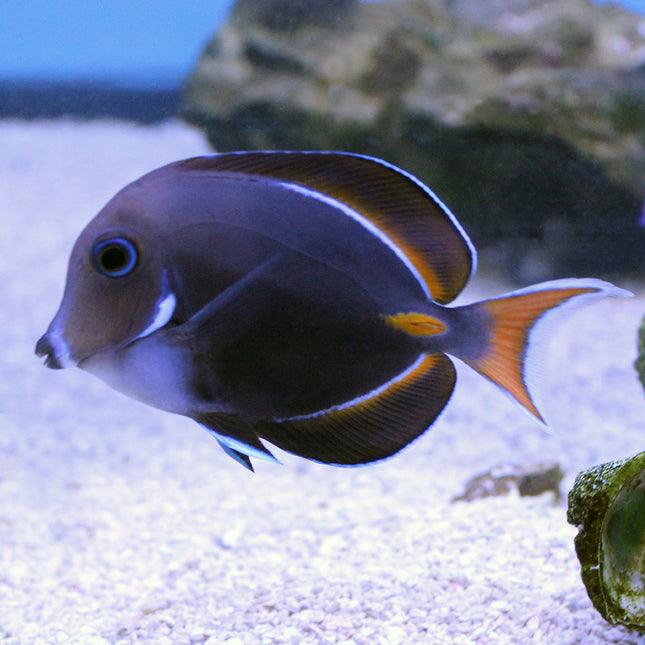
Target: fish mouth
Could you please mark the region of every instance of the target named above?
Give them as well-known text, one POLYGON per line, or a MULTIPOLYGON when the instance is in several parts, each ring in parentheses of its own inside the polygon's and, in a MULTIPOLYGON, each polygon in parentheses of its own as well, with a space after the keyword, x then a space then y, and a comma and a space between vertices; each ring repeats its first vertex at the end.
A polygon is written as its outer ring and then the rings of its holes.
POLYGON ((44 365, 51 369, 63 369, 75 365, 71 359, 69 350, 64 340, 53 332, 46 332, 38 341, 35 348, 36 356, 45 357, 44 365))

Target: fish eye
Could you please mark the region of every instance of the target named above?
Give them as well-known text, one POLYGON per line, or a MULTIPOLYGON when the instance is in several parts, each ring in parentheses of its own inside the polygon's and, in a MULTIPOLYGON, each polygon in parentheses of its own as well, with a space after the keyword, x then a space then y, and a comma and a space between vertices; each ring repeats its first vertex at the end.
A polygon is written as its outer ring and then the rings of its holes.
POLYGON ((115 237, 97 243, 93 248, 92 257, 95 268, 102 274, 108 277, 122 277, 128 275, 136 267, 138 259, 138 252, 134 244, 125 238, 115 237))

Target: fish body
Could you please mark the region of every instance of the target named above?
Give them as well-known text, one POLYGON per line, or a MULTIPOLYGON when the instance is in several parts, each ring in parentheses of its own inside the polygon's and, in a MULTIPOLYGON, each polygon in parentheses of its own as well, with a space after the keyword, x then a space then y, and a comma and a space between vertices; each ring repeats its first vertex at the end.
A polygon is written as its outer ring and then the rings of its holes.
POLYGON ((548 311, 588 298, 629 293, 599 280, 562 280, 535 286, 500 298, 461 307, 447 306, 462 290, 476 266, 476 250, 455 217, 428 187, 411 175, 383 161, 353 154, 325 152, 246 152, 206 156, 175 162, 149 173, 121 190, 84 229, 72 250, 62 304, 36 350, 51 368, 75 365, 95 375, 115 389, 155 407, 192 418, 212 432, 229 455, 251 468, 250 457, 273 458, 261 438, 302 457, 333 464, 360 464, 391 456, 427 429, 448 402, 457 378, 450 355, 461 359, 515 397, 538 420, 543 421, 530 388, 532 334, 548 311))

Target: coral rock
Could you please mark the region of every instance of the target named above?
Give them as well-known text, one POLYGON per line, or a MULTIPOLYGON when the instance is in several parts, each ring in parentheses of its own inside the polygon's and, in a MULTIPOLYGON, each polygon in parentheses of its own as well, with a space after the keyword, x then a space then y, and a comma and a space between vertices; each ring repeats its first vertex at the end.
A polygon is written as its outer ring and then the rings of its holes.
POLYGON ((645 177, 645 19, 612 6, 600 6, 590 0, 556 3, 543 0, 391 0, 387 2, 242 0, 203 53, 187 83, 183 100, 182 117, 203 129, 215 149, 337 149, 379 156, 421 177, 457 213, 478 246, 491 249, 516 279, 531 280, 585 271, 602 276, 639 268, 645 233, 638 227, 645 177))
POLYGON ((600 465, 579 474, 569 495, 568 521, 579 528, 575 541, 576 552, 581 565, 581 576, 593 605, 607 621, 645 632, 645 571, 643 567, 645 552, 645 451, 633 457, 600 465))

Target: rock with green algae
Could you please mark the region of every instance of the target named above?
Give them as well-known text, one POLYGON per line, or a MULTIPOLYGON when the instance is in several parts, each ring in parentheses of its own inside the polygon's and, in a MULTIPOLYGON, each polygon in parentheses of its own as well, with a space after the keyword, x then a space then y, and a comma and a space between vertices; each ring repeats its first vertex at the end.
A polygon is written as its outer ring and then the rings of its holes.
POLYGON ((639 379, 645 389, 645 319, 644 317, 638 335, 638 355, 635 363, 635 367, 639 375, 639 379))
POLYGON ((645 185, 645 19, 614 6, 600 6, 590 0, 569 0, 560 4, 545 0, 391 0, 384 2, 273 0, 239 0, 228 21, 209 43, 186 84, 182 110, 183 118, 203 129, 215 149, 340 149, 382 157, 418 175, 459 215, 477 246, 491 249, 512 275, 522 280, 586 273, 606 277, 619 271, 638 269, 645 233, 637 226, 645 185))
POLYGON ((589 596, 594 606, 608 622, 615 624, 620 624, 645 633, 645 451, 629 458, 603 464, 579 473, 569 494, 568 521, 579 528, 575 541, 576 552, 581 565, 581 575, 589 596))

